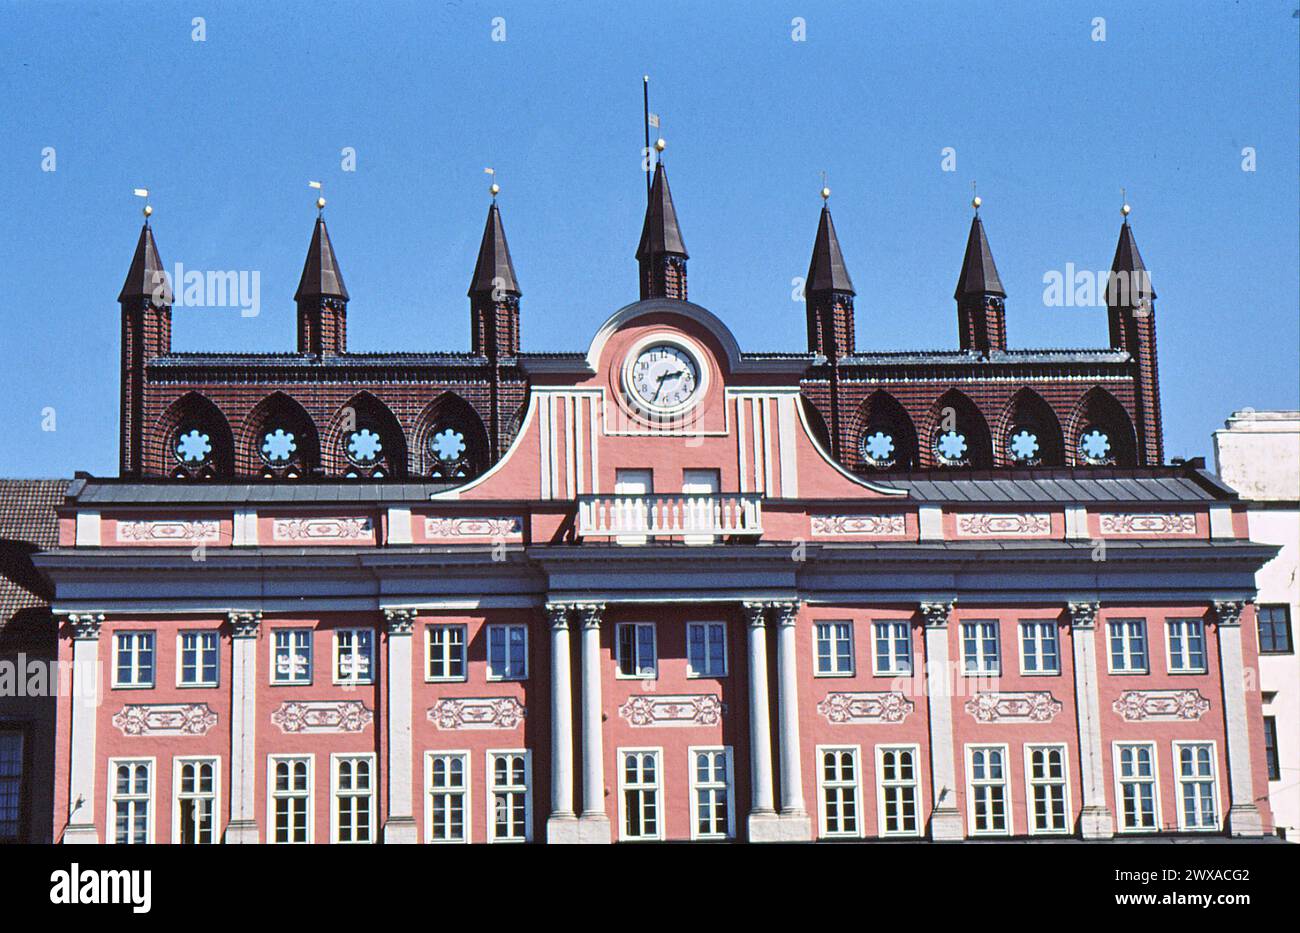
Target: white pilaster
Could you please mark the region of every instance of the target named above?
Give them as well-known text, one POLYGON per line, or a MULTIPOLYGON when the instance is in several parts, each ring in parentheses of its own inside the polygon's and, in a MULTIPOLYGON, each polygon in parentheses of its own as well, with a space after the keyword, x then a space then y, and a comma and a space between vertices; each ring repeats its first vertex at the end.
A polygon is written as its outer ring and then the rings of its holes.
POLYGON ((1246 604, 1240 601, 1215 601, 1214 606, 1216 616, 1226 727, 1226 743, 1231 801, 1227 816, 1227 829, 1232 836, 1260 836, 1264 834, 1262 816, 1254 802, 1252 755, 1249 731, 1241 637, 1241 614, 1246 604))
POLYGON ((962 818, 956 806, 958 785, 954 758, 951 683, 951 670, 949 657, 948 624, 953 605, 952 601, 922 603, 920 608, 924 623, 927 702, 929 713, 931 780, 934 803, 930 818, 930 834, 933 841, 948 841, 961 840, 965 834, 962 818))
POLYGON ((388 812, 383 833, 384 844, 410 844, 419 841, 413 813, 413 783, 414 767, 412 725, 413 720, 412 649, 415 609, 384 609, 388 630, 388 737, 389 743, 388 766, 388 812))
POLYGON ((1073 602, 1068 604, 1072 641, 1082 789, 1082 801, 1079 831, 1084 839, 1111 839, 1114 835, 1114 817, 1106 802, 1106 777, 1100 721, 1100 704, 1098 690, 1095 628, 1100 606, 1098 602, 1073 602))
POLYGON ((232 611, 227 614, 231 632, 232 659, 231 682, 231 818, 224 835, 226 844, 258 844, 260 840, 256 803, 256 782, 259 769, 256 754, 257 653, 262 613, 232 611))
MULTIPOLYGON (((801 822, 808 829, 798 837, 811 839, 811 830, 803 794, 801 745, 800 740, 797 665, 797 637, 796 624, 799 606, 798 602, 779 602, 772 605, 778 625, 778 715, 780 735, 779 757, 781 780, 781 816, 784 821, 801 822)), ((801 829, 792 827, 790 831, 799 834, 801 829)), ((787 831, 786 838, 793 838, 787 831)))
POLYGON ((751 778, 752 803, 748 821, 748 837, 750 842, 781 841, 781 829, 775 809, 771 738, 770 707, 765 618, 766 604, 759 602, 744 602, 743 607, 748 627, 748 656, 751 778))
POLYGON ((551 811, 547 826, 548 842, 555 843, 575 842, 576 818, 573 806, 574 795, 571 656, 568 616, 569 608, 566 604, 548 603, 546 609, 551 635, 551 811))
POLYGON ((582 666, 581 677, 583 785, 579 835, 581 842, 609 844, 612 839, 611 827, 605 808, 600 628, 604 607, 603 603, 581 603, 574 608, 582 625, 581 644, 582 666))
POLYGON ((87 843, 92 844, 101 842, 95 820, 96 720, 99 707, 101 686, 99 674, 98 641, 104 617, 102 613, 81 613, 68 616, 73 632, 73 677, 71 702, 72 714, 70 747, 69 818, 61 840, 67 844, 87 843))

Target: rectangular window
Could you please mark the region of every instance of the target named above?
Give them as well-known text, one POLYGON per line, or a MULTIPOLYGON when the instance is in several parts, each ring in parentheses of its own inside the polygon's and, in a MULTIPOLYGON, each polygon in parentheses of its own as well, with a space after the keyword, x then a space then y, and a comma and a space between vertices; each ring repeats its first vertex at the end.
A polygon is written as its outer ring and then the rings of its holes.
POLYGON ((654 623, 621 623, 616 626, 618 677, 631 678, 654 679, 657 674, 656 636, 654 623))
POLYGON ((114 687, 152 687, 154 683, 155 645, 155 633, 150 631, 123 631, 115 634, 115 654, 114 687))
POLYGON ((333 836, 336 843, 372 843, 376 841, 374 830, 375 799, 374 790, 374 755, 369 755, 332 755, 334 807, 333 836))
POLYGON ((19 729, 0 728, 0 843, 13 843, 23 841, 25 834, 22 827, 24 774, 24 732, 19 729))
POLYGON ((694 622, 687 625, 688 665, 688 677, 723 677, 727 675, 726 636, 726 624, 719 622, 694 622))
POLYGON ((1027 790, 1031 834, 1067 833, 1069 829, 1068 793, 1066 759, 1067 752, 1065 745, 1027 745, 1025 751, 1027 790))
POLYGON ((1217 792, 1215 749, 1213 743, 1174 742, 1176 775, 1180 804, 1180 828, 1184 830, 1218 830, 1217 792))
POLYGON ((1259 643, 1260 654, 1285 654, 1294 652, 1289 610, 1289 605, 1262 605, 1257 608, 1259 643))
POLYGON ((854 747, 831 748, 819 747, 817 751, 820 766, 819 771, 822 835, 828 837, 860 837, 858 748, 854 747))
POLYGON ((874 673, 878 675, 908 674, 912 672, 912 654, 909 621, 877 621, 873 623, 874 642, 874 673))
POLYGON ((113 819, 112 842, 116 844, 151 844, 153 840, 152 802, 153 794, 153 760, 109 760, 109 804, 113 819))
POLYGON ((1156 779, 1155 745, 1151 743, 1115 743, 1115 766, 1120 804, 1119 827, 1121 831, 1131 832, 1154 831, 1159 828, 1157 819, 1158 801, 1156 779))
POLYGON ((219 633, 212 631, 201 632, 182 632, 179 636, 179 686, 218 686, 219 633))
POLYGON ((312 756, 287 757, 271 756, 269 760, 271 794, 270 801, 270 841, 275 843, 308 844, 312 842, 312 817, 313 811, 312 786, 312 756))
POLYGON ((373 684, 373 667, 374 631, 370 629, 340 629, 335 632, 335 684, 373 684))
POLYGON ((1009 791, 1007 777, 1007 746, 967 746, 967 760, 971 835, 1010 835, 1009 806, 1009 791))
POLYGON ((1021 646, 1021 671, 1025 674, 1059 674, 1060 670, 1057 623, 1049 620, 1025 620, 1020 622, 1021 646))
POLYGON ((488 752, 489 794, 489 842, 526 842, 531 840, 530 754, 526 751, 488 752))
POLYGON ((449 753, 438 752, 428 754, 426 769, 427 779, 426 834, 428 843, 447 842, 461 843, 469 841, 469 755, 461 752, 449 753))
POLYGON ((215 758, 178 758, 174 760, 175 800, 173 842, 186 845, 215 844, 218 840, 220 761, 215 758))
POLYGON ((815 624, 816 663, 816 675, 821 676, 850 676, 854 673, 852 625, 846 621, 820 622, 815 624))
POLYGON ((522 680, 527 678, 527 627, 520 624, 497 624, 488 626, 488 669, 487 676, 489 680, 522 680))
POLYGON ((661 752, 656 749, 625 750, 619 749, 620 770, 619 779, 623 830, 620 838, 627 840, 657 840, 663 838, 661 815, 661 752))
POLYGON ((961 626, 963 649, 963 670, 966 675, 975 675, 996 676, 1000 674, 999 629, 997 620, 962 621, 961 626))
POLYGON ((1173 619, 1167 621, 1168 651, 1169 672, 1202 673, 1206 671, 1204 628, 1203 622, 1198 619, 1173 619))
POLYGON ((891 747, 877 746, 877 767, 879 819, 879 831, 882 836, 920 836, 919 799, 920 793, 918 763, 919 748, 915 746, 891 747))
POLYGON ((1111 673, 1144 673, 1148 672, 1146 629, 1146 622, 1142 619, 1116 619, 1108 622, 1110 669, 1111 673))
POLYGON ((696 748, 690 750, 693 839, 728 839, 734 837, 734 815, 733 810, 731 749, 727 748, 696 748))
POLYGON ((278 629, 274 631, 273 648, 272 684, 310 684, 312 679, 312 631, 308 629, 278 629))
POLYGON ((466 679, 466 626, 462 625, 448 624, 426 626, 427 652, 427 679, 433 681, 458 681, 466 679))
POLYGON ((1280 772, 1276 719, 1272 716, 1263 716, 1267 774, 1268 781, 1277 781, 1281 779, 1280 772))

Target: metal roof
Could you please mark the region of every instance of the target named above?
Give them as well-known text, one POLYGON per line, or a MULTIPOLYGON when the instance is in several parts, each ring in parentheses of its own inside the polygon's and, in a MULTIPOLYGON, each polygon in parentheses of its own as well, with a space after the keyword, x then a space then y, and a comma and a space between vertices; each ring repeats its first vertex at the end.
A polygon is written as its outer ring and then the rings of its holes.
POLYGON ((328 483, 279 482, 243 483, 185 481, 134 482, 88 478, 75 480, 66 493, 80 505, 115 505, 184 503, 188 505, 208 505, 319 502, 378 503, 428 501, 433 494, 451 488, 457 484, 430 482, 402 482, 344 481, 328 483))
POLYGON ((1161 468, 1125 470, 1058 469, 1039 472, 1009 470, 1006 474, 986 473, 967 475, 931 471, 903 474, 872 474, 872 481, 877 484, 906 490, 912 499, 925 502, 964 503, 1197 503, 1236 499, 1238 495, 1206 470, 1165 466, 1161 468))

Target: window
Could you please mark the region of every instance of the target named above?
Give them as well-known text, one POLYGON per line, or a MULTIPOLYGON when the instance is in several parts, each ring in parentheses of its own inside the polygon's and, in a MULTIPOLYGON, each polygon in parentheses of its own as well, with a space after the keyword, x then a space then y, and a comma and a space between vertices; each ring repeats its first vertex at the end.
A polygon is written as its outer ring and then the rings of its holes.
POLYGON ((999 641, 998 623, 994 620, 961 622, 963 645, 963 669, 965 674, 997 676, 1000 672, 999 641))
POLYGON ((1269 781, 1277 781, 1281 779, 1280 772, 1276 718, 1271 716, 1263 716, 1267 773, 1269 781))
POLYGON ((1204 629, 1203 622, 1197 619, 1175 619, 1167 621, 1168 648, 1168 668, 1169 672, 1194 673, 1204 673, 1206 668, 1204 629))
POLYGON ((687 625, 688 677, 723 677, 727 675, 726 645, 726 626, 720 622, 694 622, 687 625))
POLYGON ((654 679, 657 675, 657 665, 655 627, 653 623, 621 623, 616 626, 617 636, 618 677, 654 679))
POLYGON ((1257 610, 1259 641, 1259 649, 1261 653, 1270 654, 1292 653, 1294 651, 1288 605, 1260 605, 1257 610))
POLYGON ((19 729, 0 727, 0 843, 11 843, 24 841, 23 814, 24 732, 19 729))
POLYGON ((526 842, 531 840, 530 754, 526 751, 488 752, 489 790, 489 842, 526 842))
POLYGON ((515 624, 507 625, 488 625, 488 680, 524 680, 527 676, 527 626, 515 624))
POLYGON ((663 838, 660 814, 661 772, 659 750, 621 750, 619 752, 620 772, 619 776, 623 830, 620 838, 630 840, 654 840, 663 838))
POLYGON ((312 679, 312 631, 307 629, 278 629, 274 631, 273 650, 272 684, 310 684, 312 679))
POLYGON ((269 760, 271 795, 269 803, 270 813, 270 841, 276 843, 312 843, 313 804, 312 795, 312 757, 282 757, 272 756, 269 760))
POLYGON ((464 680, 466 676, 466 625, 429 625, 426 629, 428 668, 427 666, 427 679, 433 681, 449 681, 464 680))
POLYGON ((113 814, 112 841, 117 844, 151 844, 153 840, 152 834, 153 760, 109 760, 110 808, 113 814))
POLYGON ((878 803, 879 809, 879 831, 881 836, 920 836, 919 803, 919 782, 917 764, 919 746, 891 747, 877 746, 878 803))
POLYGON ((969 794, 969 814, 971 835, 1010 835, 1010 829, 1006 757, 1007 746, 967 746, 967 759, 969 794))
POLYGON ((859 783, 858 752, 856 747, 833 748, 819 747, 817 751, 820 765, 821 811, 822 835, 828 837, 857 837, 861 835, 858 807, 859 783))
POLYGON ((1176 775, 1180 804, 1180 828, 1184 830, 1218 830, 1215 748, 1213 743, 1189 743, 1175 742, 1176 775))
POLYGON ((196 759, 178 758, 174 761, 175 799, 173 843, 186 844, 216 844, 219 814, 218 793, 220 777, 220 759, 210 758, 196 759))
POLYGON ((469 755, 463 752, 447 753, 440 752, 428 754, 426 768, 427 780, 426 835, 428 842, 469 842, 469 755))
POLYGON ((332 755, 334 805, 333 836, 336 843, 371 843, 375 841, 374 826, 375 800, 373 787, 374 783, 374 755, 369 755, 332 755))
POLYGON ((734 816, 733 809, 731 748, 699 748, 690 750, 693 839, 728 839, 734 837, 734 816))
POLYGON ((155 637, 153 632, 132 631, 116 632, 115 639, 115 664, 114 687, 152 687, 154 683, 155 637))
POLYGON ((1030 826, 1030 834, 1068 833, 1069 829, 1069 816, 1066 759, 1067 752, 1065 745, 1026 745, 1026 773, 1030 826))
POLYGON ((1021 645, 1021 673, 1026 674, 1059 674, 1060 670, 1057 625, 1053 620, 1027 620, 1020 623, 1021 645))
POLYGON ((219 634, 213 631, 203 632, 182 632, 179 636, 179 651, 180 657, 179 686, 217 686, 218 680, 219 634))
POLYGON ((1155 745, 1150 743, 1117 743, 1115 747, 1115 764, 1120 804, 1120 831, 1130 832, 1151 831, 1158 829, 1157 818, 1158 802, 1156 780, 1155 745))
POLYGON ((852 627, 850 622, 844 621, 815 623, 816 658, 816 675, 821 676, 850 676, 854 673, 852 627))
POLYGON ((878 675, 907 674, 912 672, 912 657, 909 621, 878 621, 873 623, 874 637, 874 673, 878 675))
POLYGON ((1108 629, 1110 648, 1110 669, 1112 673, 1147 673, 1146 622, 1141 619, 1118 619, 1108 622, 1108 629))
POLYGON ((335 632, 335 684, 369 684, 373 682, 373 664, 374 632, 370 629, 341 629, 335 632))

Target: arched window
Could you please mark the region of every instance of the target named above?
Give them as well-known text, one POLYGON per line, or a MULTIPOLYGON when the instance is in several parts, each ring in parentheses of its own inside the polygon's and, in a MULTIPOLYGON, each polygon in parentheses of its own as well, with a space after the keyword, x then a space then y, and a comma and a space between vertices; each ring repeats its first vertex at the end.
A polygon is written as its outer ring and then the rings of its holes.
POLYGON ((861 404, 857 412, 855 421, 858 457, 867 468, 879 470, 895 469, 910 470, 917 466, 917 437, 912 421, 904 408, 886 391, 878 390, 861 404))
POLYGON ((407 451, 404 433, 399 423, 388 407, 367 391, 357 394, 338 410, 332 419, 325 446, 327 452, 326 467, 328 472, 350 478, 403 478, 407 469, 407 451))
POLYGON ((485 470, 489 464, 489 448, 487 435, 480 417, 474 408, 453 392, 445 392, 426 406, 419 419, 416 434, 419 447, 417 458, 419 472, 432 478, 451 481, 471 479, 485 470))
POLYGON ((1134 431, 1128 413, 1113 395, 1099 386, 1094 386, 1079 402, 1072 420, 1073 454, 1077 464, 1088 466, 1132 466, 1136 464, 1136 447, 1134 431))
POLYGON ((1063 440, 1060 426, 1055 414, 1043 398, 1031 389, 1023 387, 1012 399, 1003 415, 1001 423, 1002 455, 1012 466, 1060 466, 1064 464, 1063 440))
POLYGON ((158 422, 151 436, 151 442, 159 446, 152 461, 161 466, 161 472, 174 478, 212 478, 232 475, 233 445, 230 428, 224 415, 211 400, 196 392, 190 392, 173 402, 158 422))
POLYGON ((970 467, 984 469, 992 467, 992 453, 988 426, 981 412, 965 394, 954 389, 942 395, 931 411, 929 436, 930 444, 928 452, 932 463, 941 467, 970 467))
POLYGON ((320 464, 319 440, 315 424, 304 408, 284 392, 275 392, 259 403, 246 419, 240 447, 240 473, 267 478, 295 479, 311 475, 320 464))

